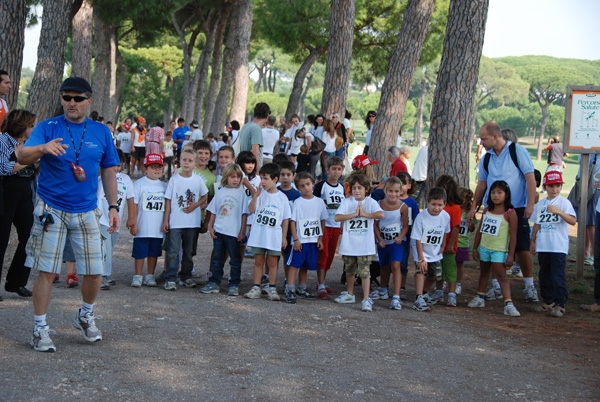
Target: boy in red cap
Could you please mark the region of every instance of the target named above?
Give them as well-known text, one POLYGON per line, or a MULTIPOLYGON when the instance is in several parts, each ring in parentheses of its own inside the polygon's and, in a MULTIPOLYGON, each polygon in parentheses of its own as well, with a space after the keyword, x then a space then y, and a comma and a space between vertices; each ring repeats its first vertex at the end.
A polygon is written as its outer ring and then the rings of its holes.
POLYGON ((530 251, 532 255, 538 254, 539 266, 539 282, 543 302, 538 310, 542 312, 550 312, 551 316, 562 317, 565 313, 565 305, 568 295, 565 276, 566 257, 569 251, 568 225, 576 225, 576 215, 571 203, 567 199, 560 195, 563 183, 562 174, 557 171, 548 171, 543 177, 543 187, 548 196, 536 205, 531 218, 534 224, 531 240, 530 251))

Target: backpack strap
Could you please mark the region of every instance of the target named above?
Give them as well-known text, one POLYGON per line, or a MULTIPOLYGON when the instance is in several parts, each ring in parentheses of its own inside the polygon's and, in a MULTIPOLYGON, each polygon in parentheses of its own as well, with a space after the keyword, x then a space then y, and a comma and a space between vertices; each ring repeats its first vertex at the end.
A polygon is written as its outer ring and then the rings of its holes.
MULTIPOLYGON (((514 165, 519 169, 518 159, 516 149, 516 145, 515 143, 511 143, 508 148, 509 150, 510 155, 514 165)), ((490 154, 486 152, 484 156, 483 166, 487 174, 488 173, 489 174, 488 166, 489 166, 490 159, 491 155, 490 154)))

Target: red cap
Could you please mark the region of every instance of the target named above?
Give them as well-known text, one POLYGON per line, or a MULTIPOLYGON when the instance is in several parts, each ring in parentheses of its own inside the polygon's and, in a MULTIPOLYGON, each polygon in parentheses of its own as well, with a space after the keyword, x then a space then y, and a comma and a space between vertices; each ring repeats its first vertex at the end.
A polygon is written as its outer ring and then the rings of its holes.
POLYGON ((378 161, 371 160, 365 155, 358 155, 352 162, 352 164, 353 168, 358 169, 368 166, 368 165, 377 164, 380 162, 378 161))
POLYGON ((154 164, 158 164, 162 166, 163 164, 163 159, 161 155, 159 154, 148 154, 144 159, 144 166, 148 166, 154 164))
POLYGON ((130 129, 130 125, 126 123, 123 123, 122 126, 125 130, 129 131, 130 129))
POLYGON ((561 172, 557 171, 548 171, 544 176, 543 181, 543 185, 558 184, 564 184, 564 183, 561 172))

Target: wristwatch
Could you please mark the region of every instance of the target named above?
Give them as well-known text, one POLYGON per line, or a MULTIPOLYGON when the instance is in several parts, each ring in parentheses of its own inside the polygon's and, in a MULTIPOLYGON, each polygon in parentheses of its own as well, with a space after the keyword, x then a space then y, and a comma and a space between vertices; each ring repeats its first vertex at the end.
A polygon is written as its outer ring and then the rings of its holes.
POLYGON ((119 206, 117 205, 110 205, 108 209, 109 209, 110 212, 110 209, 116 209, 117 212, 119 212, 119 206))

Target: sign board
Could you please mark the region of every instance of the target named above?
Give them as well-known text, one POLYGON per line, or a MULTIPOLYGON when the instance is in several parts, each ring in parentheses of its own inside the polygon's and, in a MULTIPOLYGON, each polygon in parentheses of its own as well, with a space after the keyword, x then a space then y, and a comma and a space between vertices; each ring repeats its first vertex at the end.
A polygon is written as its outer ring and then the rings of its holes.
POLYGON ((600 86, 568 86, 567 90, 565 114, 564 137, 565 152, 587 154, 600 154, 600 86))

